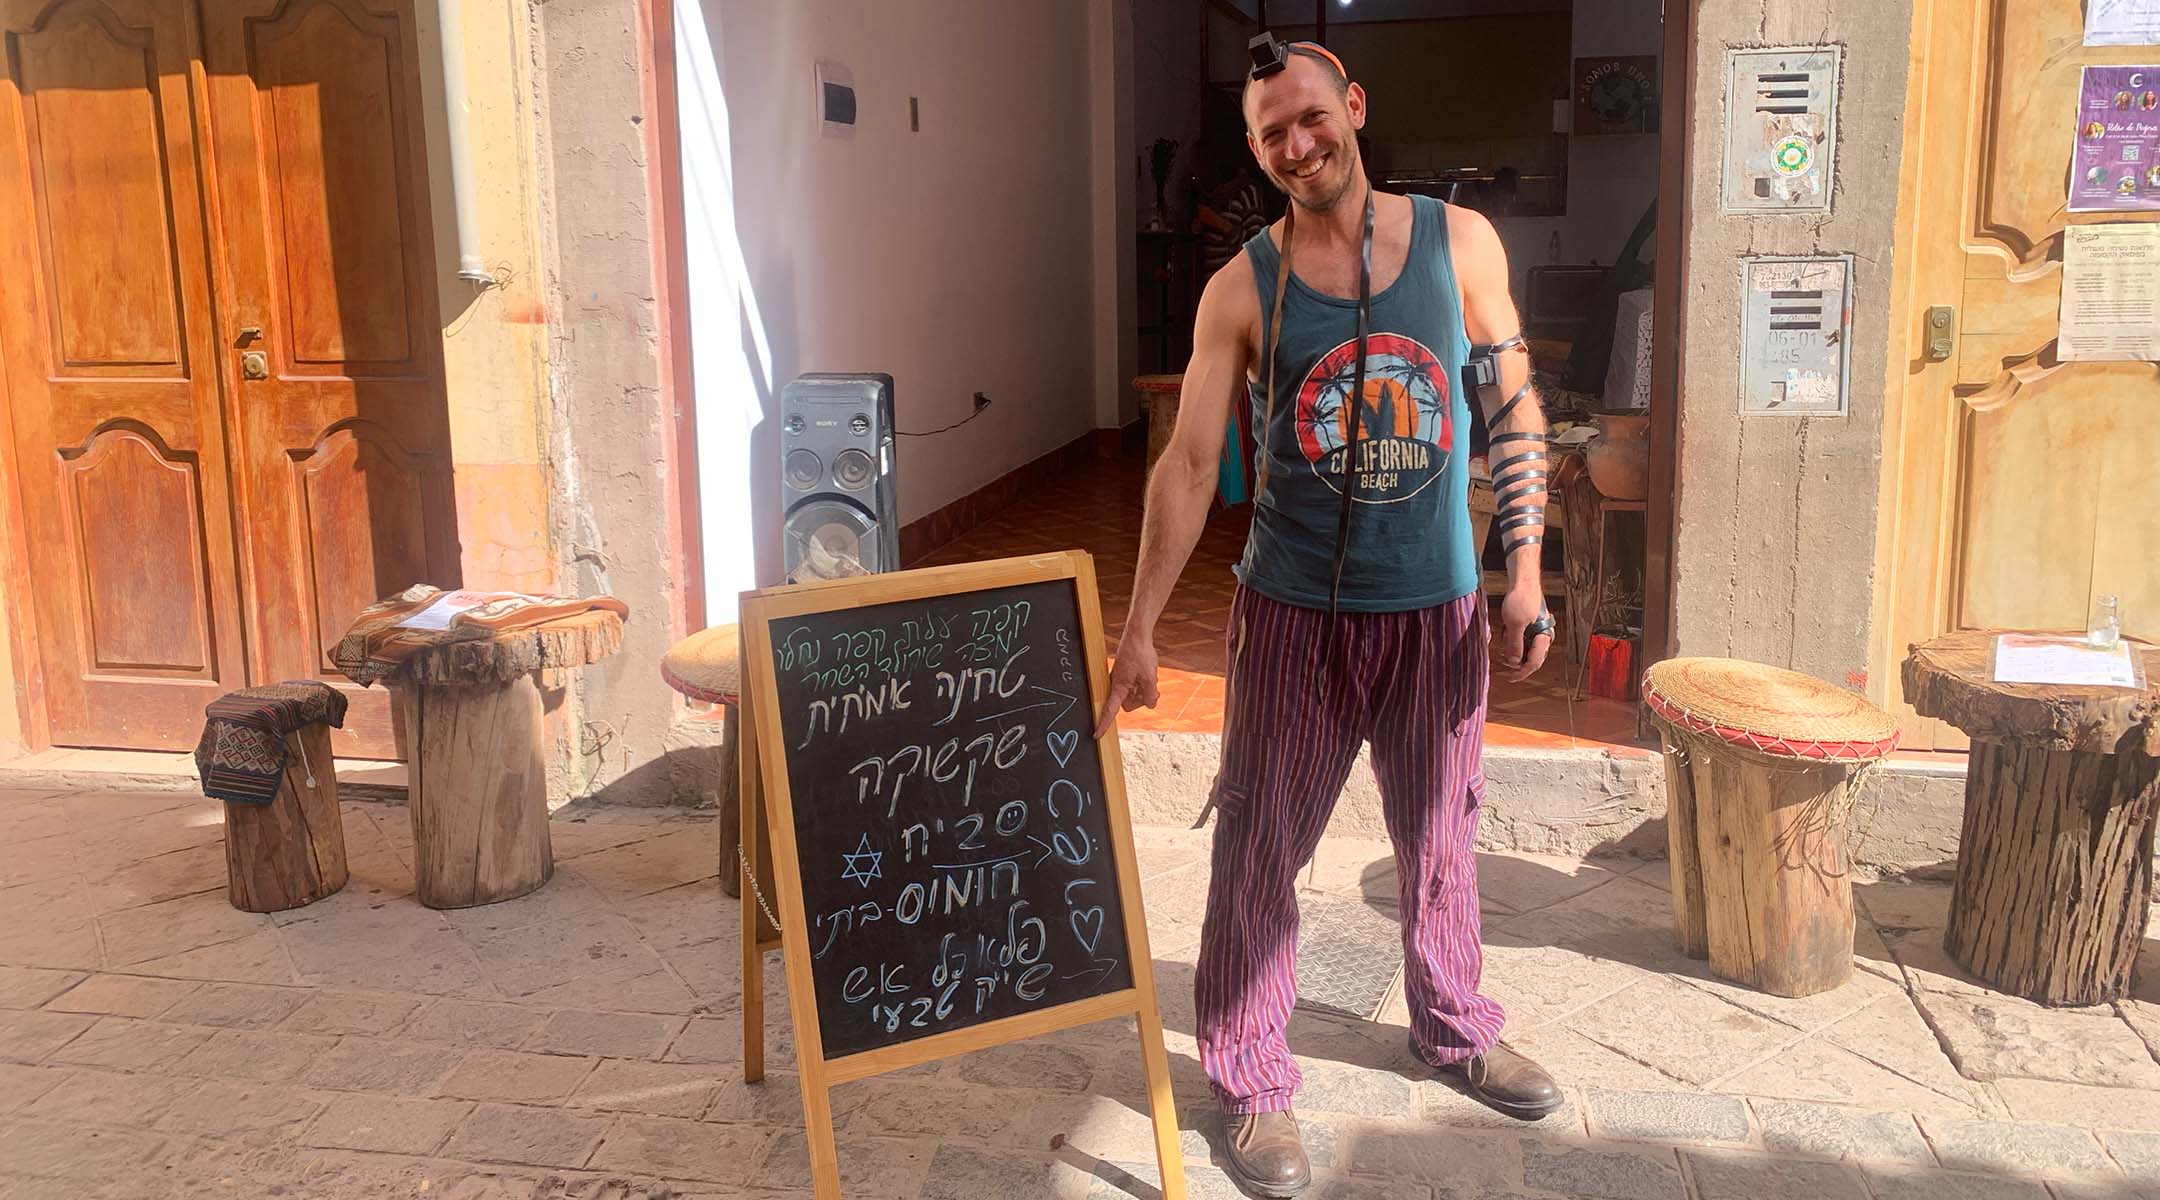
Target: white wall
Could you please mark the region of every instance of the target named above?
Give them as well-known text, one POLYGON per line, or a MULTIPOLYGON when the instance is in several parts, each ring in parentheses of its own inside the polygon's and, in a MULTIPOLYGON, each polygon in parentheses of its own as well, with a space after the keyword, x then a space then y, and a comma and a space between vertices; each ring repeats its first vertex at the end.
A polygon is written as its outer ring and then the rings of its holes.
MULTIPOLYGON (((1565 216, 1547 218, 1508 218, 1500 229, 1513 272, 1518 302, 1522 302, 1524 273, 1532 266, 1548 265, 1550 238, 1556 230, 1561 236, 1560 264, 1613 263, 1647 206, 1656 198, 1658 179, 1658 139, 1655 134, 1569 137, 1568 201, 1565 216)), ((1662 47, 1662 0, 1576 0, 1573 11, 1571 58, 1611 55, 1659 55, 1662 47)))
POLYGON ((1132 153, 1137 160, 1126 167, 1134 176, 1134 203, 1136 215, 1143 224, 1153 213, 1155 195, 1148 149, 1157 138, 1168 137, 1179 143, 1165 193, 1172 215, 1188 206, 1183 180, 1193 172, 1195 147, 1202 129, 1202 98, 1205 82, 1201 22, 1203 0, 1144 0, 1133 7, 1132 153))
MULTIPOLYGON (((1658 136, 1653 133, 1570 138, 1568 211, 1562 231, 1564 261, 1612 263, 1648 204, 1656 198, 1658 183, 1658 136)), ((1573 23, 1573 56, 1578 58, 1611 55, 1659 55, 1662 47, 1661 0, 1576 0, 1573 23)))
MULTIPOLYGON (((742 281, 762 323, 744 339, 769 344, 770 368, 746 379, 765 415, 754 436, 750 497, 760 507, 773 495, 777 433, 769 414, 776 389, 803 371, 887 371, 895 377, 899 428, 925 431, 967 417, 977 390, 992 396, 994 407, 960 429, 932 438, 901 438, 899 489, 903 523, 932 511, 1096 427, 1097 395, 1115 382, 1097 379, 1094 93, 1089 5, 1083 1, 921 0, 905 5, 868 5, 837 0, 704 0, 724 97, 684 102, 686 157, 703 121, 724 110, 735 236, 741 248, 742 281), (813 106, 814 64, 842 63, 853 73, 860 116, 850 139, 821 136, 813 106), (922 129, 909 132, 909 96, 919 98, 922 129)), ((698 360, 701 426, 709 402, 707 380, 731 370, 698 360)), ((775 537, 759 539, 760 575, 773 577, 775 537)), ((687 221, 707 219, 691 198, 687 221)))

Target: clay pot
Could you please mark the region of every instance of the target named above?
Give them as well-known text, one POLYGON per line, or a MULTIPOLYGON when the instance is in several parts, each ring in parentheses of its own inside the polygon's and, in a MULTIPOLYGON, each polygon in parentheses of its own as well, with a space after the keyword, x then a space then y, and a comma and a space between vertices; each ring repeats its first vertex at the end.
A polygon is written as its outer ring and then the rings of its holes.
POLYGON ((1602 495, 1608 499, 1639 500, 1646 498, 1649 450, 1648 439, 1649 415, 1598 414, 1594 417, 1600 432, 1585 445, 1585 462, 1592 481, 1602 495))

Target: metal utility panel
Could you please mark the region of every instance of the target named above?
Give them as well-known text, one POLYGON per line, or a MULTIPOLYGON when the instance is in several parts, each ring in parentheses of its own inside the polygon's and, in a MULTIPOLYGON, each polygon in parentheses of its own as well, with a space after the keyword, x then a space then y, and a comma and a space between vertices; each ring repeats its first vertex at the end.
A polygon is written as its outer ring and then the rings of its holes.
POLYGON ((1850 338, 1852 260, 1850 256, 1806 258, 1751 258, 1743 260, 1741 407, 1744 415, 1842 416, 1846 413, 1850 338))
POLYGON ((1841 60, 1841 49, 1833 46, 1729 51, 1727 58, 1727 97, 1722 209, 1734 212, 1794 212, 1830 210, 1837 136, 1836 109, 1841 60))

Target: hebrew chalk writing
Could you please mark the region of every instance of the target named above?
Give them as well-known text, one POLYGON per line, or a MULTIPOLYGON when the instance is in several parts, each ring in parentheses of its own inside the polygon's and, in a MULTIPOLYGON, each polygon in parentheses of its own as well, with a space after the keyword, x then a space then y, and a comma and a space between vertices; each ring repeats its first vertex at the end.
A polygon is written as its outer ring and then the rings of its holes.
POLYGON ((770 636, 821 1036, 829 1055, 851 1053, 1129 987, 1131 979, 1113 843, 1102 800, 1103 768, 1088 724, 1092 712, 1074 587, 1068 580, 775 620, 770 636))

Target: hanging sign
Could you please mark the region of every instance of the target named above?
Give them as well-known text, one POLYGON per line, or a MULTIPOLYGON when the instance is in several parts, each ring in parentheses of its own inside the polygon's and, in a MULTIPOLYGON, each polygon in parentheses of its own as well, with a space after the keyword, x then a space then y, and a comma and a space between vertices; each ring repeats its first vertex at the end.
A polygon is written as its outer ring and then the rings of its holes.
POLYGON ((1581 58, 1574 59, 1574 113, 1572 133, 1584 136, 1657 132, 1658 106, 1657 57, 1652 55, 1581 58))

